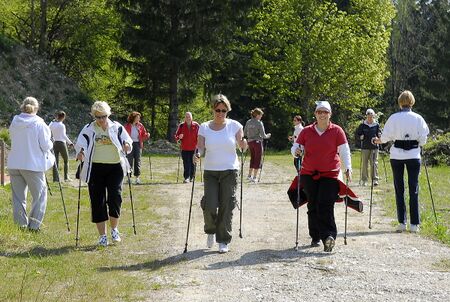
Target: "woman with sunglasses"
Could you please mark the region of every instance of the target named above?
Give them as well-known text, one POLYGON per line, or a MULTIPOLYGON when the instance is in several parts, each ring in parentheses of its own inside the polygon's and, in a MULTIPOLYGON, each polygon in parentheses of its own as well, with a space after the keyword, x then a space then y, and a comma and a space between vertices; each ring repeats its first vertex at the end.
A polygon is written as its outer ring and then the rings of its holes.
POLYGON ((244 128, 244 136, 247 138, 250 152, 250 165, 247 179, 252 182, 257 182, 257 177, 258 171, 261 167, 261 160, 263 152, 263 140, 271 137, 270 133, 266 134, 265 131, 264 126, 261 120, 264 113, 260 108, 256 108, 251 111, 252 118, 247 121, 244 128))
POLYGON ((215 242, 219 243, 219 253, 225 253, 229 251, 229 244, 232 238, 232 213, 236 203, 236 196, 237 182, 239 170, 239 162, 236 150, 236 145, 242 150, 247 150, 247 142, 243 137, 243 127, 239 122, 227 118, 227 114, 231 109, 231 105, 226 96, 220 94, 213 97, 212 102, 212 108, 214 116, 213 120, 202 123, 199 130, 197 146, 198 151, 195 155, 197 163, 201 155, 205 155, 204 170, 204 195, 201 201, 201 205, 204 217, 204 230, 207 235, 207 247, 211 248, 215 242))
POLYGON ((130 169, 126 154, 131 152, 132 148, 132 140, 123 126, 117 122, 110 120, 111 110, 110 106, 106 102, 96 101, 91 108, 91 114, 95 120, 84 127, 78 137, 75 147, 77 154, 77 159, 83 162, 80 175, 80 178, 88 184, 89 193, 91 204, 92 222, 95 223, 100 237, 98 243, 99 246, 108 246, 106 221, 109 220, 111 228, 111 237, 113 242, 120 242, 121 240, 118 228, 122 199, 121 195, 123 178, 130 169))
POLYGON ((347 181, 349 181, 351 176, 351 164, 350 149, 343 129, 330 121, 331 115, 331 105, 326 101, 321 101, 316 103, 315 115, 316 122, 304 128, 294 144, 291 151, 294 156, 303 156, 300 174, 300 181, 308 201, 308 221, 309 233, 312 239, 311 246, 319 246, 322 240, 325 252, 331 252, 335 244, 335 240, 337 235, 337 229, 334 216, 334 204, 337 200, 340 187, 339 185, 338 178, 341 168, 339 156, 343 163, 347 181))

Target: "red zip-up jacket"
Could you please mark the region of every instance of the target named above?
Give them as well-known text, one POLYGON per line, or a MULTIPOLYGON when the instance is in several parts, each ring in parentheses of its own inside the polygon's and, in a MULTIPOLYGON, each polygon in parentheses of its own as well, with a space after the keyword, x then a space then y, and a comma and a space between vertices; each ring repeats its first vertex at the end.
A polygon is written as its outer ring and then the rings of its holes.
MULTIPOLYGON (((147 131, 142 123, 138 122, 137 125, 139 136, 139 141, 141 150, 143 147, 143 142, 148 139, 150 138, 150 134, 147 131)), ((124 127, 130 136, 131 136, 131 134, 132 124, 128 123, 126 123, 124 127)))
POLYGON ((194 151, 196 148, 199 128, 199 124, 197 122, 193 121, 191 123, 191 127, 187 127, 186 123, 181 123, 178 127, 177 132, 176 130, 175 137, 176 141, 180 141, 179 135, 183 133, 183 137, 181 140, 181 150, 188 151, 194 151))

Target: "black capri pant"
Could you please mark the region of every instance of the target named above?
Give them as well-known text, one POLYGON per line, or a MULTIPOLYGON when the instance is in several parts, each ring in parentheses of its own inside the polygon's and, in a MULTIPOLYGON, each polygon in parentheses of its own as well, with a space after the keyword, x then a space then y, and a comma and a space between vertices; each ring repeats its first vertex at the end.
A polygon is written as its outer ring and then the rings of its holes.
POLYGON ((107 221, 111 217, 119 218, 122 200, 122 196, 121 195, 122 191, 123 171, 120 163, 114 164, 92 163, 90 178, 88 185, 91 205, 92 222, 97 223, 107 221))

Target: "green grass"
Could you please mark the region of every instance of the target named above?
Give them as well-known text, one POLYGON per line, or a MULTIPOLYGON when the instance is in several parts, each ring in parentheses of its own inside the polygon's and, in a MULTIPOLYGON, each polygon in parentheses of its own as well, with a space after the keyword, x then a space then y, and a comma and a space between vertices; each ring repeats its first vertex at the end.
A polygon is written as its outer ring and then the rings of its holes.
MULTIPOLYGON (((442 166, 431 167, 427 167, 438 224, 436 222, 425 170, 422 164, 419 179, 419 202, 421 221, 421 234, 428 237, 442 242, 450 246, 450 203, 448 197, 450 194, 450 168, 442 166)), ((395 196, 392 173, 388 155, 384 159, 386 173, 383 163, 383 159, 380 155, 378 163, 378 172, 380 180, 380 188, 384 192, 382 198, 380 198, 382 204, 388 216, 392 217, 393 221, 393 225, 397 225, 397 220, 395 196), (385 181, 387 174, 388 182, 385 181)), ((353 177, 355 182, 359 180, 360 166, 360 154, 358 151, 353 153, 352 158, 354 172, 353 177)), ((409 210, 408 201, 409 197, 407 184, 406 169, 405 171, 405 197, 407 205, 407 214, 409 219, 409 210)))
MULTIPOLYGON (((158 249, 158 228, 175 218, 156 210, 162 207, 167 207, 167 199, 159 185, 177 182, 177 172, 178 156, 151 156, 153 180, 150 173, 148 156, 143 158, 142 181, 153 185, 133 186, 133 195, 136 218, 137 235, 133 235, 128 186, 124 186, 122 214, 120 227, 124 240, 122 244, 101 249, 96 247, 97 235, 95 225, 90 222, 90 209, 87 188, 82 188, 80 224, 80 247, 75 249, 75 239, 78 190, 76 186, 63 183, 63 189, 71 231, 67 231, 58 184, 50 183, 53 194, 48 200, 48 206, 41 233, 35 233, 19 230, 12 222, 11 195, 9 186, 0 189, 0 279, 9 281, 0 283, 0 301, 38 301, 42 300, 81 301, 131 301, 142 300, 142 293, 149 290, 160 291, 164 286, 157 282, 146 283, 147 278, 142 278, 142 272, 124 269, 117 270, 113 267, 145 267, 155 274, 161 273, 158 267, 152 267, 152 261, 161 257, 148 251, 158 249)), ((420 178, 420 198, 422 222, 422 234, 450 245, 449 230, 450 215, 448 197, 450 193, 449 179, 450 171, 448 167, 428 168, 440 225, 435 225, 424 169, 420 178)), ((384 168, 380 158, 380 176, 383 180, 379 186, 384 195, 378 198, 385 208, 388 216, 396 220, 394 195, 389 163, 386 158, 388 182, 384 182, 384 168)), ((292 158, 287 151, 285 153, 267 154, 264 161, 283 169, 293 177, 294 171, 292 158)), ((359 152, 355 152, 353 156, 354 182, 359 181, 359 152)), ((71 162, 71 175, 75 174, 76 163, 71 162)), ((180 169, 179 182, 182 181, 182 163, 180 160, 180 169)), ((448 262, 438 264, 448 270, 448 262)), ((51 173, 47 173, 48 180, 52 179, 51 173)), ((267 166, 263 173, 270 173, 267 166)), ((286 199, 284 191, 280 199, 286 199)))

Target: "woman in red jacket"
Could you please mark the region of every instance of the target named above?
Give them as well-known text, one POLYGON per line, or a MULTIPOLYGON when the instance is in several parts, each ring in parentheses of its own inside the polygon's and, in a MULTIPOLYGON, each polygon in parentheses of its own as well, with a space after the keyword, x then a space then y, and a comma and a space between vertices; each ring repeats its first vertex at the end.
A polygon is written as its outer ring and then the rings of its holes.
POLYGON ((191 112, 186 112, 184 122, 179 125, 174 138, 178 141, 181 140, 181 153, 183 161, 184 173, 184 184, 192 180, 194 176, 194 168, 193 157, 197 144, 197 139, 199 128, 199 124, 193 120, 191 112))
POLYGON ((127 123, 124 126, 133 141, 133 145, 132 152, 127 155, 128 160, 134 172, 134 176, 136 177, 135 184, 140 184, 141 182, 140 178, 141 170, 141 157, 143 145, 144 141, 150 138, 150 135, 140 121, 141 115, 139 112, 134 111, 128 115, 127 123))

